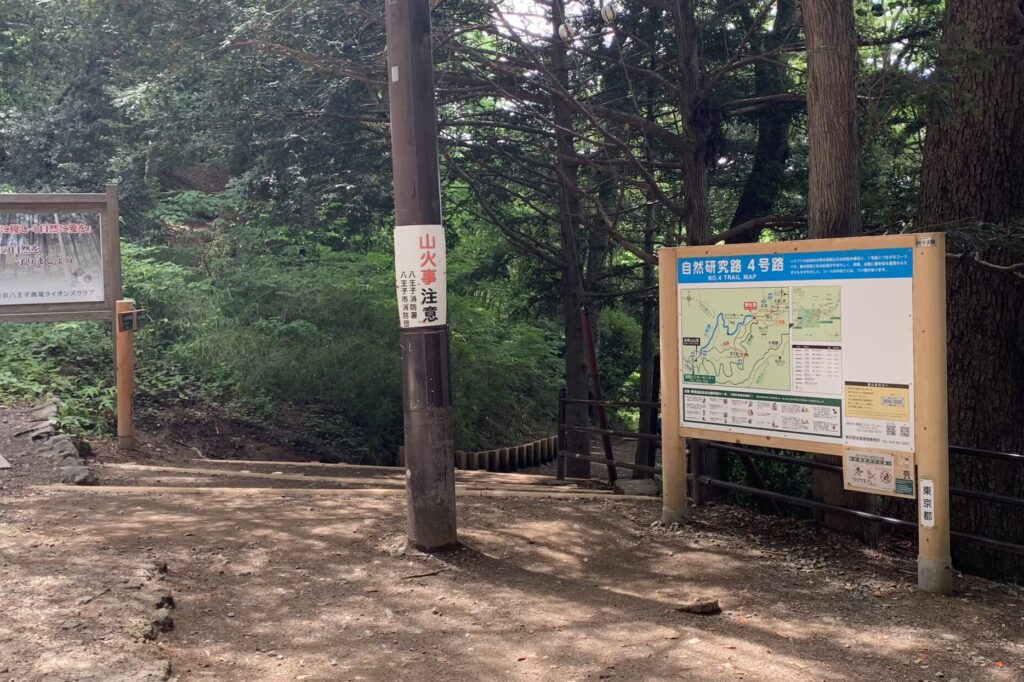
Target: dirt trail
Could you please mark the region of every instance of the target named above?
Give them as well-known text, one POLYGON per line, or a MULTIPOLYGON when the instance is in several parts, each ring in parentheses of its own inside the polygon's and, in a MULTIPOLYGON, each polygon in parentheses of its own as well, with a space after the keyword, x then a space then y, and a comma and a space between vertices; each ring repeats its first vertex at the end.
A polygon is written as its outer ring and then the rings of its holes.
MULTIPOLYGON (((0 494, 0 680, 157 680, 164 660, 178 680, 935 680, 1024 680, 1024 592, 1019 588, 963 577, 953 599, 917 593, 912 548, 897 541, 875 551, 800 522, 772 520, 727 507, 702 508, 683 528, 652 526, 661 506, 659 500, 458 498, 462 551, 432 557, 405 549, 402 497, 358 498, 340 490, 318 496, 286 487, 253 494, 229 490, 204 494, 59 492, 9 483, 0 494), (166 561, 170 572, 159 581, 175 595, 174 630, 147 642, 130 638, 124 618, 140 567, 166 561), (695 595, 719 598, 724 612, 700 617, 674 608, 695 595), (114 588, 84 607, 78 601, 110 585, 114 588)), ((172 486, 179 475, 99 467, 101 483, 149 485, 155 476, 172 486)), ((249 479, 251 487, 274 487, 273 480, 249 479)))

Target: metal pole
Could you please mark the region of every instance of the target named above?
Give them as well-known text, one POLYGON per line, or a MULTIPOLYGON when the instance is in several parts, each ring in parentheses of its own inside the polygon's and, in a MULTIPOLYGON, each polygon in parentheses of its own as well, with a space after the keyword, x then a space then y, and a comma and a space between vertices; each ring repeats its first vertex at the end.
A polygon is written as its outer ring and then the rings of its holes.
MULTIPOLYGON (((435 326, 402 327, 400 340, 402 367, 409 543, 422 550, 437 551, 454 547, 457 542, 448 326, 444 324, 435 326)), ((441 213, 429 0, 386 0, 387 55, 394 184, 396 238, 403 228, 441 224, 441 213)))

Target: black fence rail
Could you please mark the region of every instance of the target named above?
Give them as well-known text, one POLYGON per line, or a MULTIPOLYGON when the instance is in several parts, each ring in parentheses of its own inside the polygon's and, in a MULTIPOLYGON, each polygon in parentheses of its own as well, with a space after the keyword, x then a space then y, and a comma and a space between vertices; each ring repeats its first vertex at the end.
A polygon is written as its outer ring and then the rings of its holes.
POLYGON ((657 416, 660 406, 660 402, 628 401, 608 401, 589 399, 571 399, 566 397, 563 390, 559 397, 557 478, 561 480, 566 477, 566 462, 570 460, 583 461, 605 465, 608 469, 610 484, 616 481, 616 471, 619 467, 652 475, 661 474, 661 468, 655 465, 657 448, 660 448, 661 438, 660 434, 655 433, 635 432, 566 424, 566 406, 572 404, 606 408, 637 408, 646 409, 654 413, 647 428, 657 428, 657 416), (630 462, 609 457, 595 457, 589 453, 572 453, 566 447, 567 435, 569 431, 591 433, 606 438, 613 436, 635 439, 651 443, 647 453, 648 463, 630 462))
MULTIPOLYGON (((695 506, 704 505, 709 490, 716 489, 742 493, 768 501, 772 504, 783 503, 805 508, 832 512, 905 529, 917 529, 918 523, 865 511, 851 509, 768 489, 756 466, 756 460, 770 461, 843 474, 841 466, 813 459, 805 459, 777 451, 713 441, 688 441, 690 472, 687 478, 692 483, 691 496, 695 506), (710 452, 719 458, 728 452, 741 458, 748 481, 744 484, 715 478, 704 473, 701 468, 705 458, 699 455, 699 451, 710 452)), ((568 451, 565 446, 567 432, 572 431, 647 440, 652 444, 652 450, 661 446, 661 433, 623 431, 565 424, 566 404, 600 405, 611 408, 657 408, 659 403, 602 401, 564 398, 560 398, 558 434, 558 478, 565 478, 565 461, 572 459, 607 465, 612 472, 616 466, 656 475, 662 470, 652 462, 647 465, 568 451)), ((1012 497, 983 491, 951 487, 950 496, 981 500, 1014 508, 1024 508, 1024 497, 1012 497)), ((1011 462, 1024 466, 1024 455, 959 446, 949 446, 951 457, 972 457, 1011 462)), ((1024 555, 1024 545, 953 530, 951 537, 1010 553, 1024 555)))

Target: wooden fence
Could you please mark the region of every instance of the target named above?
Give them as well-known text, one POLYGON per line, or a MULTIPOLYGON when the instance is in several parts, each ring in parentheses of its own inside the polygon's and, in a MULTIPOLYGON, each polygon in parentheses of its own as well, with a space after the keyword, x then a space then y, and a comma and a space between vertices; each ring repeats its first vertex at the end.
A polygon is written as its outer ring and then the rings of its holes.
MULTIPOLYGON (((521 445, 477 452, 455 451, 455 464, 457 469, 468 470, 483 470, 495 472, 511 472, 541 466, 556 459, 558 448, 557 436, 552 436, 521 445)), ((399 448, 399 466, 405 466, 404 447, 399 448)))

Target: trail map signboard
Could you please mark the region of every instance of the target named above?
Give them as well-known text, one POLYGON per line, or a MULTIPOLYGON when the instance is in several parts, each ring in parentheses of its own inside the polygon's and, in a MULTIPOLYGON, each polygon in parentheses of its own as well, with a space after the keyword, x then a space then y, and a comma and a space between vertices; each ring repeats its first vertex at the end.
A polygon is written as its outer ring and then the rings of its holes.
MULTIPOLYGON (((951 590, 946 372, 945 235, 932 233, 857 238, 671 248, 659 252, 659 294, 662 394, 663 522, 680 522, 687 509, 687 438, 842 456, 843 485, 848 489, 919 500, 919 587, 948 595, 951 590)), ((695 484, 725 487, 731 484, 693 470, 695 484)))
POLYGON ((679 257, 677 261, 680 349, 682 426, 735 434, 772 435, 814 443, 914 452, 913 403, 912 248, 805 251, 759 255, 679 257))
POLYGON ((120 296, 120 260, 117 223, 118 217, 116 188, 112 186, 103 194, 0 194, 0 321, 49 321, 91 319, 113 320, 115 300, 120 296))

